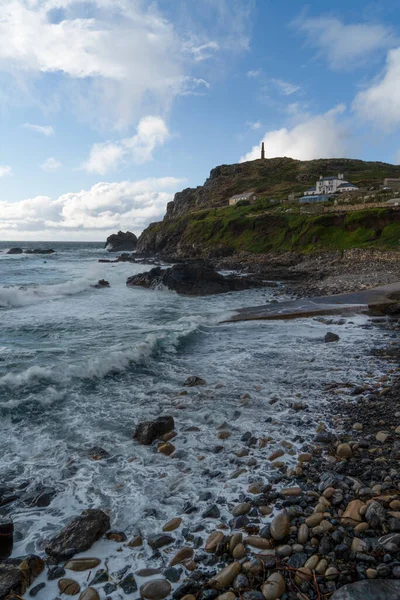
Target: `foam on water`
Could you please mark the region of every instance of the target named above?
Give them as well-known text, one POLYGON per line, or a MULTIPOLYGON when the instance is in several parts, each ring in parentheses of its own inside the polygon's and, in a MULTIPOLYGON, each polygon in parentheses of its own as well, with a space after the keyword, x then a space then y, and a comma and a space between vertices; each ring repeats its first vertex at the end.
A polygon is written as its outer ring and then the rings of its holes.
MULTIPOLYGON (((369 355, 372 347, 386 343, 382 332, 374 328, 365 316, 348 317, 328 325, 320 320, 216 324, 241 306, 254 306, 279 297, 280 289, 253 290, 205 298, 185 298, 164 290, 151 291, 125 287, 127 277, 147 267, 122 263, 98 265, 97 260, 105 251, 80 245, 75 248, 51 245, 57 250, 50 265, 29 256, 36 278, 31 270, 21 282, 20 261, 0 260, 0 280, 8 282, 21 299, 1 312, 0 344, 0 480, 13 489, 22 484, 27 493, 41 485, 53 488, 56 494, 48 508, 29 507, 23 503, 24 493, 10 508, 16 531, 15 556, 31 552, 42 552, 43 540, 86 507, 100 507, 111 512, 112 526, 132 535, 139 529, 144 535, 160 532, 165 521, 182 514, 185 527, 192 527, 202 520, 205 535, 215 524, 200 517, 207 503, 198 500, 199 492, 206 489, 220 499, 221 521, 230 520, 230 508, 250 481, 270 476, 265 458, 284 440, 292 442, 294 451, 311 435, 313 419, 324 416, 325 404, 324 386, 331 383, 360 385, 382 373, 381 359, 369 355), (155 447, 140 446, 131 438, 135 423, 162 415, 171 414, 176 422, 175 455, 168 457, 158 453, 155 447), (234 453, 244 445, 242 437, 245 432, 270 440, 265 448, 249 448, 249 456, 240 458, 234 453), (111 458, 96 462, 88 458, 88 448, 97 445, 107 449, 111 458), (183 383, 190 374, 206 378, 207 386, 184 389, 183 383), (104 291, 90 288, 94 275, 109 280, 112 286, 104 291), (324 344, 323 338, 328 328, 340 335, 340 344, 324 344), (292 402, 304 402, 310 409, 297 413, 291 409, 292 402), (221 442, 217 437, 222 428, 230 431, 231 437, 221 442), (191 514, 182 513, 186 501, 199 509, 191 514), (236 479, 231 476, 239 468, 246 469, 236 479), (248 467, 249 458, 256 459, 256 466, 248 467)), ((129 563, 132 571, 146 566, 147 548, 117 552, 114 542, 98 542, 88 554, 108 558, 111 572, 129 563)), ((45 600, 55 597, 55 584, 47 582, 40 596, 45 600)), ((178 544, 184 542, 180 529, 174 533, 178 544)), ((295 459, 289 453, 281 458, 290 465, 295 459)), ((72 574, 83 582, 87 574, 72 574)), ((350 389, 343 388, 344 402, 350 389)))

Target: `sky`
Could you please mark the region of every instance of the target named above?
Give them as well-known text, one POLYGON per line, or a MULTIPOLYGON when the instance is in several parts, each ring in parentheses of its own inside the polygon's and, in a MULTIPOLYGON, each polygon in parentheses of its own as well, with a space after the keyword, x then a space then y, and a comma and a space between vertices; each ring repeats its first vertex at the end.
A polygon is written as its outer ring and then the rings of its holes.
POLYGON ((0 240, 101 241, 119 229, 140 233, 149 223, 163 218, 167 202, 181 189, 202 185, 214 166, 259 158, 261 141, 265 142, 266 157, 287 156, 302 160, 343 156, 400 164, 400 16, 397 0, 345 0, 327 1, 269 0, 0 0, 0 240))

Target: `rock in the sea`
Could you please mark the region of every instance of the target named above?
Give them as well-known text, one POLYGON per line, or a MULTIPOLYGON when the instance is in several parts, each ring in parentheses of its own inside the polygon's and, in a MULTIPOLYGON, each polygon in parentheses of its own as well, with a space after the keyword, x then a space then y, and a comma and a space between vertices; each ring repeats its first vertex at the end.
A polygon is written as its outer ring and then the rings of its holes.
POLYGON ((25 250, 25 253, 28 254, 38 254, 43 255, 41 254, 47 255, 55 253, 55 250, 53 249, 48 249, 36 248, 34 249, 29 249, 25 250))
POLYGON ((11 555, 13 547, 13 539, 14 527, 13 522, 11 518, 0 518, 0 559, 8 558, 11 555))
POLYGON ((324 340, 327 343, 331 342, 335 342, 339 340, 339 335, 336 334, 331 332, 329 332, 325 335, 324 340))
POLYGON ((88 450, 87 453, 88 457, 95 461, 102 460, 106 459, 110 457, 110 455, 105 449, 100 446, 94 446, 88 450))
POLYGON ((35 555, 29 555, 21 558, 5 559, 0 561, 0 600, 4 600, 9 596, 16 594, 21 597, 30 586, 34 580, 44 569, 44 561, 39 557, 35 555))
POLYGON ((182 522, 182 518, 178 517, 175 517, 166 523, 163 527, 163 532, 167 532, 175 530, 180 526, 182 522))
POLYGON ((156 534, 148 537, 148 543, 153 550, 155 550, 167 545, 171 544, 174 540, 175 539, 171 536, 166 534, 156 534))
POLYGON ((128 286, 137 286, 154 289, 163 286, 180 294, 187 295, 208 295, 212 294, 225 293, 230 291, 246 289, 263 285, 262 281, 247 277, 239 277, 232 275, 224 276, 217 272, 213 266, 203 261, 194 261, 190 262, 176 264, 169 268, 165 269, 158 267, 154 268, 147 272, 141 273, 128 278, 126 282, 128 286))
POLYGON ((77 595, 80 591, 80 586, 76 581, 72 579, 64 578, 65 579, 60 579, 58 582, 58 586, 61 593, 64 594, 72 596, 77 595))
POLYGON ((398 600, 400 597, 400 580, 375 580, 368 580, 358 581, 354 583, 343 586, 332 595, 330 600, 398 600))
POLYGON ((110 283, 106 280, 105 279, 101 279, 95 284, 91 285, 91 287, 99 289, 106 288, 110 287, 110 283))
POLYGON ((136 235, 128 231, 126 232, 118 231, 118 233, 110 235, 107 239, 105 244, 105 248, 110 252, 127 251, 132 251, 136 249, 137 241, 136 235))
POLYGON ((47 542, 45 549, 46 553, 58 561, 65 559, 70 559, 75 554, 89 549, 110 527, 110 521, 109 516, 99 509, 85 509, 82 514, 74 519, 60 531, 57 535, 47 542))
POLYGON ((190 387, 206 385, 206 381, 203 379, 197 376, 189 376, 184 383, 184 386, 190 387))
POLYGON ((173 430, 175 426, 174 420, 172 416, 162 416, 152 421, 148 421, 140 423, 136 426, 133 436, 139 443, 146 445, 151 445, 153 441, 160 438, 165 434, 173 430))
POLYGON ((150 600, 163 600, 171 591, 171 585, 168 580, 164 579, 156 579, 142 585, 140 589, 140 593, 141 597, 150 600))
POLYGON ((12 247, 14 248, 10 248, 7 252, 7 254, 22 254, 23 252, 23 250, 21 248, 17 247, 12 247))

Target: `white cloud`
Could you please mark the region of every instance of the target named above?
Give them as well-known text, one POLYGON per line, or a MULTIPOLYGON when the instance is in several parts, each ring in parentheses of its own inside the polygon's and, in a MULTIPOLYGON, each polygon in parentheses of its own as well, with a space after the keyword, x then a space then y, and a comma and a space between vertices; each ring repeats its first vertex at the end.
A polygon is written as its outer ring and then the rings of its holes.
POLYGON ((355 98, 353 104, 353 109, 362 119, 373 122, 380 127, 386 130, 400 125, 400 98, 399 94, 400 84, 400 47, 389 51, 386 64, 384 71, 378 80, 370 85, 370 87, 358 93, 355 98))
POLYGON ((54 130, 52 126, 43 126, 27 123, 25 123, 22 127, 28 129, 46 136, 51 136, 55 134, 54 130))
POLYGON ((259 68, 258 70, 249 70, 247 73, 247 77, 252 78, 256 78, 260 76, 262 72, 259 68))
POLYGON ((301 88, 300 86, 296 85, 281 79, 271 79, 271 81, 278 89, 283 95, 287 95, 288 96, 293 94, 299 91, 301 88))
POLYGON ((292 25, 306 34, 309 45, 318 49, 320 55, 324 56, 332 69, 347 69, 364 63, 369 60, 379 52, 391 47, 396 43, 396 38, 388 28, 378 24, 360 23, 347 25, 335 17, 317 17, 319 18, 297 19, 292 25))
POLYGON ((246 125, 249 127, 254 130, 257 130, 261 128, 262 126, 261 122, 259 121, 254 122, 248 121, 247 120, 246 125))
POLYGON ((2 177, 12 175, 12 170, 11 166, 7 165, 0 165, 0 177, 2 177))
POLYGON ((42 169, 49 172, 54 171, 61 167, 61 162, 60 162, 56 159, 54 157, 50 157, 47 159, 40 165, 41 169, 42 169))
POLYGON ((91 173, 104 174, 110 171, 116 170, 119 165, 124 161, 132 161, 138 165, 153 159, 153 152, 157 146, 162 146, 169 137, 169 131, 163 119, 155 116, 148 116, 141 119, 138 125, 136 135, 130 138, 126 138, 115 142, 97 143, 92 146, 88 160, 83 164, 82 168, 91 173))
POLYGON ((260 149, 262 140, 265 145, 265 153, 267 158, 280 157, 284 156, 302 160, 343 156, 347 154, 347 141, 348 135, 347 128, 339 121, 339 117, 345 112, 345 105, 338 105, 331 110, 321 115, 310 116, 303 122, 296 125, 290 129, 284 128, 267 132, 258 145, 254 146, 251 151, 241 158, 240 162, 250 161, 260 158, 260 149))
POLYGON ((14 88, 21 93, 25 89, 25 98, 40 104, 60 105, 61 110, 75 109, 81 118, 111 129, 123 129, 145 114, 162 114, 168 111, 175 97, 190 90, 190 81, 196 87, 203 74, 198 69, 206 59, 224 52, 230 57, 233 49, 242 51, 248 48, 249 8, 234 0, 200 0, 188 9, 185 0, 176 0, 174 6, 175 24, 171 23, 151 0, 24 0, 2 0, 0 24, 0 70, 7 74, 18 84, 14 88), (51 76, 51 87, 39 98, 39 85, 32 94, 31 87, 37 79, 51 76), (191 20, 191 14, 199 14, 203 18, 191 20))
POLYGON ((65 193, 55 200, 45 195, 17 202, 0 201, 0 238, 17 240, 30 239, 56 240, 63 239, 105 239, 106 235, 120 229, 133 231, 138 234, 151 222, 160 219, 164 215, 167 202, 173 199, 173 193, 185 181, 171 177, 145 179, 134 182, 127 181, 115 183, 98 183, 89 190, 85 190, 75 193, 65 193))

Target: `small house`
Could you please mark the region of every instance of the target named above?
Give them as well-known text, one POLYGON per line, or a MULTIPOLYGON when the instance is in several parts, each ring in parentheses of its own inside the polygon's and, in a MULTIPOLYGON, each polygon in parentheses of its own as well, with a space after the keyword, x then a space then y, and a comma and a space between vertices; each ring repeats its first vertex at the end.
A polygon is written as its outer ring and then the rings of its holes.
POLYGON ((238 202, 244 201, 247 203, 251 203, 256 201, 257 199, 257 195, 253 192, 247 192, 239 194, 232 196, 229 200, 229 206, 233 206, 237 204, 238 204, 238 202))

